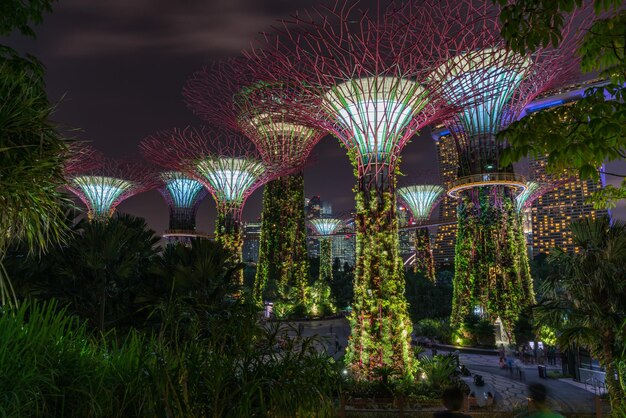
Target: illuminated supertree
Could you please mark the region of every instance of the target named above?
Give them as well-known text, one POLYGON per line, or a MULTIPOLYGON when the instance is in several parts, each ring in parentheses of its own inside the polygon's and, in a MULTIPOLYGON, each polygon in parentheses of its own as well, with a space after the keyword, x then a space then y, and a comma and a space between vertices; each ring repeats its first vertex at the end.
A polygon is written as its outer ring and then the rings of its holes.
POLYGON ((207 195, 207 191, 200 182, 178 171, 164 171, 159 174, 162 184, 158 189, 169 208, 169 227, 162 236, 172 242, 177 242, 188 243, 191 238, 204 236, 196 231, 196 215, 198 207, 203 198, 207 195))
POLYGON ((452 108, 441 97, 434 80, 427 89, 424 85, 437 57, 425 45, 431 45, 433 40, 428 32, 422 30, 419 42, 406 35, 407 23, 399 30, 403 12, 390 8, 381 13, 368 14, 342 2, 332 9, 301 14, 278 29, 278 35, 265 35, 260 47, 246 53, 252 64, 249 69, 263 78, 290 85, 289 94, 305 98, 303 106, 295 99, 292 105, 308 116, 312 123, 339 138, 347 149, 357 177, 356 196, 356 220, 357 238, 353 312, 350 317, 352 331, 347 352, 347 363, 357 379, 374 379, 377 367, 392 367, 402 374, 411 375, 413 358, 410 347, 411 326, 404 291, 405 287, 402 261, 399 255, 395 189, 399 155, 408 140, 421 128, 447 116, 452 108))
MULTIPOLYGON (((397 192, 400 199, 402 199, 409 208, 412 214, 413 218, 418 224, 426 222, 429 218, 433 209, 442 197, 445 190, 443 187, 436 185, 416 185, 399 188, 397 192)), ((416 228, 414 238, 415 242, 414 267, 414 271, 422 273, 427 278, 433 282, 436 280, 434 260, 431 247, 429 231, 427 227, 416 228)))
POLYGON ((156 185, 153 169, 134 160, 114 160, 106 158, 101 154, 83 145, 78 153, 80 158, 70 158, 69 164, 66 168, 66 177, 67 181, 66 188, 76 195, 85 205, 88 211, 87 216, 90 221, 105 221, 111 217, 120 203, 129 197, 150 189, 156 185))
POLYGON ((339 219, 331 218, 321 218, 310 221, 310 223, 318 234, 319 244, 319 276, 312 289, 312 301, 314 306, 318 306, 330 303, 330 289, 329 284, 332 279, 332 235, 343 222, 339 219))
POLYGON ((568 81, 578 66, 574 53, 578 38, 570 28, 575 16, 566 16, 564 36, 558 47, 541 49, 525 56, 507 49, 500 35, 499 8, 491 3, 477 0, 430 0, 414 7, 416 19, 409 19, 415 27, 424 30, 422 25, 429 25, 437 35, 439 47, 450 58, 434 71, 430 77, 440 85, 448 103, 456 103, 470 95, 476 99, 447 120, 446 124, 456 143, 459 161, 458 179, 447 194, 458 199, 458 222, 456 246, 453 311, 451 321, 454 326, 459 326, 466 316, 476 309, 493 321, 500 318, 508 335, 521 309, 534 303, 526 249, 519 238, 522 234, 521 218, 516 215, 516 196, 525 191, 526 179, 514 173, 513 166, 501 166, 499 156, 506 142, 496 140, 496 134, 519 117, 524 107, 540 93, 568 81))
MULTIPOLYGON (((233 254, 233 262, 241 263, 243 240, 241 230, 241 215, 246 199, 259 187, 271 179, 275 174, 261 160, 252 143, 233 133, 222 132, 205 127, 201 129, 185 128, 159 132, 143 140, 140 146, 144 154, 153 161, 167 169, 181 171, 201 183, 210 193, 216 202, 217 212, 215 239, 233 254)), ((243 273, 238 276, 239 285, 243 285, 243 273)))
POLYGON ((230 60, 205 68, 193 74, 187 82, 183 91, 187 104, 199 117, 216 125, 220 125, 243 132, 256 146, 265 162, 295 168, 293 174, 281 176, 264 186, 262 221, 257 268, 254 291, 256 299, 259 303, 264 295, 272 299, 277 298, 303 305, 307 305, 308 257, 306 246, 306 232, 304 210, 304 181, 302 169, 312 149, 324 134, 305 122, 305 118, 299 117, 298 107, 291 106, 292 97, 284 92, 287 88, 283 83, 269 83, 259 80, 254 73, 243 71, 244 67, 235 60, 230 60), (264 292, 265 288, 277 290, 277 294, 264 292), (296 288, 295 300, 289 300, 294 293, 289 291, 296 288), (266 286, 271 281, 274 286, 266 286))

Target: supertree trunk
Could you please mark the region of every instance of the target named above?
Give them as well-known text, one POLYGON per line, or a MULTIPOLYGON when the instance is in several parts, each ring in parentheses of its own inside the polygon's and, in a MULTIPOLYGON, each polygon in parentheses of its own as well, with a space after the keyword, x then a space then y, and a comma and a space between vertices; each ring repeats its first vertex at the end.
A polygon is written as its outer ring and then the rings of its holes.
POLYGON ((319 281, 325 282, 329 283, 332 279, 332 238, 328 237, 320 239, 319 260, 320 264, 319 271, 319 281))
POLYGON ((334 304, 331 298, 331 294, 330 283, 332 279, 332 237, 320 238, 320 262, 319 275, 312 287, 311 292, 312 314, 318 314, 321 307, 325 307, 327 311, 334 311, 334 304))
POLYGON ((357 230, 356 243, 356 261, 353 311, 350 317, 351 333, 346 356, 346 361, 358 379, 372 379, 376 377, 376 369, 383 367, 390 367, 407 376, 411 376, 413 359, 410 347, 411 322, 408 315, 408 305, 404 295, 405 285, 402 260, 399 255, 398 228, 396 215, 395 180, 393 173, 383 171, 376 175, 376 180, 367 175, 360 176, 356 199, 356 226, 357 230))
MULTIPOLYGON (((241 232, 241 213, 239 208, 225 208, 218 206, 218 210, 215 233, 215 240, 219 243, 232 254, 231 259, 232 266, 236 266, 242 262, 242 256, 243 240, 241 232)), ((237 273, 235 279, 238 286, 243 287, 243 270, 240 269, 237 273)))
POLYGON ((500 318, 510 338, 514 323, 522 310, 533 303, 532 282, 529 272, 528 257, 524 240, 521 219, 515 209, 515 201, 511 190, 502 186, 475 188, 462 194, 458 208, 458 218, 453 303, 451 322, 453 326, 459 326, 467 315, 473 312, 473 308, 479 307, 487 319, 493 320, 500 318))
POLYGON ((427 279, 434 283, 436 280, 434 260, 433 256, 428 228, 419 228, 415 230, 415 253, 414 272, 423 274, 427 279))
POLYGON ((302 173, 281 177, 268 183, 265 188, 263 198, 262 226, 261 231, 259 258, 255 283, 255 299, 260 302, 266 289, 270 290, 266 297, 273 298, 279 298, 285 300, 289 298, 291 288, 295 288, 295 299, 289 302, 301 304, 306 304, 308 291, 308 257, 306 249, 306 234, 304 210, 304 182, 302 173))

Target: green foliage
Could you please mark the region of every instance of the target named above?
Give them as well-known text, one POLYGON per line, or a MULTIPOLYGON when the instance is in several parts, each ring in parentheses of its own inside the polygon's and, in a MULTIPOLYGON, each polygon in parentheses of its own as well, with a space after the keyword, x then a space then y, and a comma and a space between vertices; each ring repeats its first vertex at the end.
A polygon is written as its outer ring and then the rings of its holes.
MULTIPOLYGON (((512 124, 498 135, 500 139, 506 138, 510 146, 502 155, 502 164, 508 164, 529 155, 540 157, 548 154, 547 169, 558 176, 565 171, 578 174, 582 179, 599 179, 603 162, 626 158, 626 108, 624 102, 624 83, 626 79, 626 58, 623 46, 626 41, 626 12, 618 10, 621 0, 594 0, 595 14, 612 9, 616 12, 595 21, 586 34, 578 51, 583 72, 598 73, 599 77, 608 81, 606 85, 588 89, 583 98, 570 105, 536 112, 512 124)), ((551 44, 556 45, 560 40, 564 20, 561 14, 583 6, 582 0, 521 0, 504 6, 500 17, 503 24, 502 34, 510 46, 519 52, 534 51, 538 46, 551 44)), ((620 200, 626 198, 626 181, 618 187, 609 186, 596 192, 590 199, 597 208, 611 208, 620 200)), ((609 173, 623 178, 626 173, 609 173)), ((493 0, 503 5, 509 3, 504 0, 493 0)))
MULTIPOLYGON (((557 266, 556 273, 548 278, 541 288, 542 300, 534 312, 537 322, 558 329, 557 341, 563 348, 575 344, 589 348, 593 355, 598 358, 606 370, 608 376, 613 376, 620 370, 616 367, 624 358, 625 351, 623 326, 626 322, 626 283, 623 279, 626 275, 626 224, 616 221, 611 224, 607 217, 598 219, 583 219, 571 225, 574 243, 582 249, 577 253, 568 253, 558 249, 550 257, 549 261, 557 266)), ((617 408, 626 397, 623 388, 613 379, 606 378, 613 407, 617 408)))
POLYGON ((35 37, 35 33, 30 26, 32 23, 39 24, 43 21, 43 17, 44 13, 52 13, 52 3, 56 0, 30 0, 26 1, 18 0, 8 0, 0 3, 0 35, 7 36, 11 34, 14 30, 18 30, 21 34, 26 36, 35 37))
POLYGON ((434 319, 426 318, 418 321, 415 325, 414 333, 419 336, 423 336, 433 340, 435 339, 441 343, 446 344, 451 343, 452 333, 448 319, 434 319))
POLYGON ((11 285, 1 265, 7 247, 14 242, 24 243, 31 252, 44 250, 52 243, 64 240, 67 230, 64 221, 63 197, 59 189, 63 182, 62 170, 66 145, 50 120, 52 109, 48 101, 43 80, 43 70, 34 59, 22 59, 9 49, 0 46, 0 121, 0 206, 2 210, 0 216, 0 297, 3 304, 9 303, 12 297, 11 285))
POLYGON ((501 319, 507 334, 512 331, 513 325, 522 309, 534 303, 534 295, 521 219, 516 210, 512 196, 505 190, 491 190, 485 187, 474 191, 476 199, 466 195, 462 197, 457 211, 458 221, 455 262, 455 271, 451 322, 453 327, 459 326, 463 319, 477 307, 482 309, 487 319, 493 322, 497 317, 501 319), (493 192, 499 193, 500 203, 496 205, 493 201, 493 192))
MULTIPOLYGON (((231 267, 237 266, 242 263, 242 258, 243 238, 241 229, 240 208, 225 208, 218 205, 218 212, 216 221, 215 236, 215 241, 228 251, 231 255, 231 259, 230 263, 231 267)), ((239 270, 238 274, 234 276, 234 282, 239 288, 243 288, 243 270, 239 270)))
POLYGON ((259 303, 262 299, 275 300, 282 299, 292 303, 306 304, 308 292, 308 257, 306 245, 306 232, 304 210, 304 180, 302 172, 288 176, 284 176, 270 182, 264 187, 261 235, 259 247, 259 257, 255 287, 255 298, 259 303), (292 293, 292 287, 298 290, 292 293), (287 300, 288 296, 296 299, 287 300))
POLYGON ((87 333, 84 325, 53 304, 26 304, 18 310, 9 310, 0 314, 0 332, 3 338, 0 347, 0 369, 5 378, 1 382, 0 415, 15 417, 218 417, 263 416, 282 417, 305 416, 330 417, 334 414, 333 397, 338 385, 338 373, 332 360, 315 349, 315 340, 299 336, 295 331, 280 327, 261 328, 257 325, 254 311, 242 306, 211 317, 206 324, 216 332, 199 334, 186 341, 166 341, 131 333, 118 343, 113 333, 95 339, 87 333))
MULTIPOLYGON (((395 207, 395 197, 391 190, 374 188, 370 190, 358 190, 356 197, 356 219, 357 231, 353 310, 350 316, 351 334, 346 355, 346 360, 353 374, 359 379, 372 379, 375 367, 393 367, 402 375, 411 376, 413 359, 410 347, 411 324, 408 312, 408 304, 404 296, 405 286, 402 261, 399 256, 398 229, 395 207)), ((388 186, 393 188, 394 184, 388 186)))
POLYGON ((430 236, 428 228, 420 228, 415 230, 415 253, 414 272, 423 274, 430 281, 435 282, 436 276, 434 260, 430 240, 430 236))
POLYGON ((140 295, 144 294, 148 269, 156 254, 154 248, 158 240, 143 219, 127 215, 117 215, 105 222, 97 221, 90 222, 81 221, 73 229, 73 233, 66 244, 52 249, 49 254, 44 255, 40 258, 36 256, 26 257, 25 253, 15 252, 8 261, 8 266, 20 280, 18 284, 22 294, 43 299, 57 298, 63 305, 69 305, 69 310, 88 320, 91 325, 104 329, 114 326, 127 326, 136 319, 135 314, 140 307, 139 300, 140 295), (39 269, 39 274, 28 275, 27 271, 39 269))
POLYGON ((432 357, 425 357, 421 359, 418 366, 418 370, 423 373, 422 377, 427 383, 429 385, 438 390, 445 388, 453 383, 456 369, 456 359, 451 355, 436 355, 432 357))
MULTIPOLYGON (((512 3, 506 0, 492 0, 492 2, 502 6, 500 17, 502 24, 502 35, 513 50, 523 53, 551 45, 556 46, 562 39, 562 31, 565 20, 562 14, 571 12, 576 8, 582 7, 585 2, 581 0, 518 0, 512 3)), ((621 6, 621 0, 594 0, 594 9, 597 13, 621 6)))

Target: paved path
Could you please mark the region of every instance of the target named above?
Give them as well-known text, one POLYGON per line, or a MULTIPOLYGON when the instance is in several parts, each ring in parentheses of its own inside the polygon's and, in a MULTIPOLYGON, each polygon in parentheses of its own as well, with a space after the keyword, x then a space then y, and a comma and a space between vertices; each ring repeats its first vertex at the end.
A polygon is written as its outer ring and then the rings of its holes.
MULTIPOLYGON (((541 382, 548 388, 549 400, 552 408, 565 413, 571 412, 594 413, 594 394, 574 384, 554 379, 539 379, 537 365, 531 364, 521 365, 525 375, 521 381, 516 373, 512 374, 507 370, 499 369, 497 355, 471 354, 461 352, 459 357, 461 363, 466 365, 472 373, 482 375, 486 384, 494 388, 495 392, 495 410, 513 410, 527 405, 527 384, 531 382, 541 382)), ((296 329, 300 329, 303 336, 317 336, 322 337, 322 345, 319 349, 324 349, 336 358, 341 357, 345 351, 350 331, 348 320, 343 317, 330 320, 302 321, 289 323, 296 329), (335 351, 335 336, 340 347, 339 351, 335 351)), ((560 366, 548 366, 548 370, 560 371, 560 366)), ((445 353, 444 349, 440 346, 439 353, 445 353)), ((423 355, 429 355, 431 350, 427 350, 423 355)))

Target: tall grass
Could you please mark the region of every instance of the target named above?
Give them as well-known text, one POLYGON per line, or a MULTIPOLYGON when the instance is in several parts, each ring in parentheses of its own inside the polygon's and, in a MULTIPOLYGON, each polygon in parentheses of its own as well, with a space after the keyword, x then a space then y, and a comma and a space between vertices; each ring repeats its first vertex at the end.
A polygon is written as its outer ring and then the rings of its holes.
POLYGON ((95 337, 89 334, 84 324, 52 303, 24 303, 19 309, 3 310, 0 317, 0 416, 13 417, 322 417, 333 415, 337 375, 335 367, 326 355, 316 352, 314 340, 297 336, 284 339, 287 329, 276 327, 259 327, 255 319, 243 309, 237 309, 208 318, 205 334, 186 341, 166 340, 133 332, 121 339, 112 333, 95 337))

